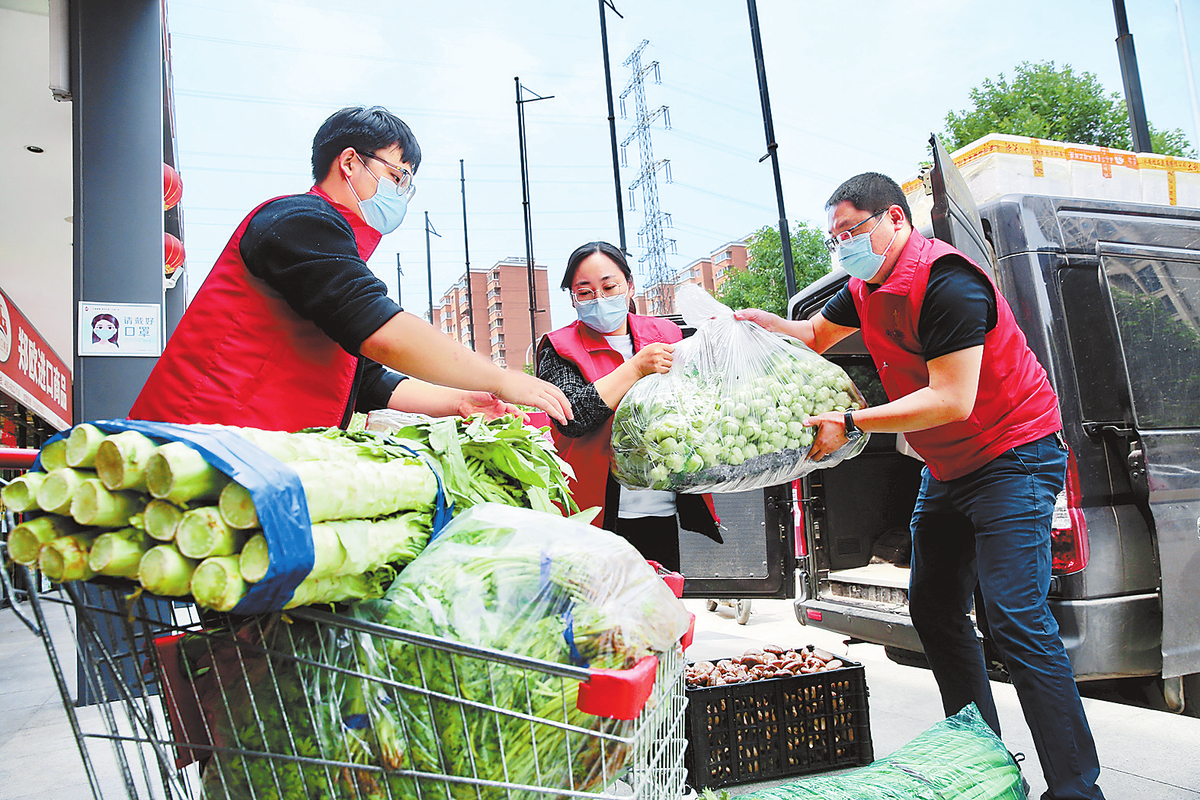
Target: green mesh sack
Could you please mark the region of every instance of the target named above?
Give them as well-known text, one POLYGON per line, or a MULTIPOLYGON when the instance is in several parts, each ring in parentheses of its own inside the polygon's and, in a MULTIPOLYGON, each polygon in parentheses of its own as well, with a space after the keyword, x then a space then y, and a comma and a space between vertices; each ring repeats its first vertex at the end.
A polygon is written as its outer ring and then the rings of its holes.
POLYGON ((980 715, 975 705, 971 704, 953 716, 937 723, 898 750, 868 766, 842 774, 802 779, 769 789, 740 796, 738 800, 804 800, 808 798, 830 800, 1026 800, 1019 769, 1003 744, 980 715))

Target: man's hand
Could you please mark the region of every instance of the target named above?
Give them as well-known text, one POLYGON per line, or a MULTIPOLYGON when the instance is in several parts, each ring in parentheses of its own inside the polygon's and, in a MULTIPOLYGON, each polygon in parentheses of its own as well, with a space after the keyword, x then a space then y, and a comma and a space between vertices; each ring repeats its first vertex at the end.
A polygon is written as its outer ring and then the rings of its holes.
POLYGON ((747 320, 754 322, 769 331, 778 332, 780 329, 779 323, 783 321, 781 317, 771 312, 759 309, 750 308, 736 311, 734 315, 736 319, 747 320))
POLYGON ((459 415, 467 419, 475 414, 483 414, 485 419, 489 421, 508 415, 513 415, 527 422, 529 418, 527 414, 515 405, 506 402, 487 392, 464 392, 458 408, 459 415))
POLYGON ((630 360, 636 368, 640 376, 645 376, 654 373, 667 373, 672 365, 674 345, 660 342, 648 344, 640 350, 630 360))
POLYGON ((571 406, 565 394, 555 385, 522 372, 505 370, 503 385, 493 394, 509 402, 534 406, 544 411, 557 421, 564 425, 573 418, 571 406))
POLYGON ((845 412, 827 412, 819 415, 806 417, 803 422, 805 426, 818 428, 808 454, 808 458, 813 461, 817 461, 833 453, 849 441, 845 434, 845 412))

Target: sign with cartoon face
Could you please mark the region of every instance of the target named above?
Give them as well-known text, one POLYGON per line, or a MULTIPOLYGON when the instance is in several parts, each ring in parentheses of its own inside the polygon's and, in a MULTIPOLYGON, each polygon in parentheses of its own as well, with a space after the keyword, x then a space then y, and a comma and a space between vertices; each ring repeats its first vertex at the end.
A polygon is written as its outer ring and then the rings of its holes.
POLYGON ((107 303, 79 302, 77 350, 80 356, 146 356, 155 357, 161 354, 161 306, 153 304, 107 303))
POLYGON ((20 310, 4 293, 0 291, 0 390, 59 430, 70 427, 72 417, 72 384, 71 371, 46 342, 20 310))

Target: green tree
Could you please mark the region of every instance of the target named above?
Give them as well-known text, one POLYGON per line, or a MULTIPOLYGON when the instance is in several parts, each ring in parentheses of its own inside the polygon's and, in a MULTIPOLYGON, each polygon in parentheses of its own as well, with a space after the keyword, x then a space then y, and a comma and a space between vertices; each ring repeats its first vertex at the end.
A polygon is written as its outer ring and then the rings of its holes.
MULTIPOLYGON (((1089 72, 1075 73, 1069 64, 1058 68, 1050 61, 1037 63, 1023 62, 1016 67, 1011 84, 1002 72, 995 80, 986 79, 969 93, 975 108, 947 114, 944 142, 950 152, 989 134, 998 133, 1129 150, 1132 145, 1128 113, 1124 99, 1117 93, 1107 94, 1095 75, 1089 72)), ((1182 130, 1160 131, 1149 125, 1153 151, 1157 154, 1193 158, 1195 154, 1182 130)))
MULTIPOLYGON (((788 303, 780 233, 776 227, 765 226, 751 235, 747 244, 748 270, 736 273, 723 283, 718 293, 718 300, 732 308, 761 308, 785 317, 788 303)), ((790 232, 797 289, 803 288, 830 271, 831 267, 830 255, 823 242, 825 235, 823 231, 802 222, 795 225, 790 232)))

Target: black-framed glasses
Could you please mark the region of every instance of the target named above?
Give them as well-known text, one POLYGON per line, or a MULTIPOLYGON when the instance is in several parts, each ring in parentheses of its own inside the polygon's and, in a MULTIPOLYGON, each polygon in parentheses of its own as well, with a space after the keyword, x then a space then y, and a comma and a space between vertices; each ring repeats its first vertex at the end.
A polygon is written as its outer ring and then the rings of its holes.
POLYGON ((601 299, 608 299, 622 295, 626 293, 628 286, 627 282, 623 282, 618 286, 606 288, 601 288, 599 291, 588 288, 570 292, 573 303, 577 304, 589 303, 601 299))
POLYGON ((888 209, 883 209, 862 220, 849 228, 824 240, 824 244, 831 255, 836 253, 839 246, 849 242, 854 236, 853 231, 857 228, 869 221, 885 213, 888 209))
POLYGON ((402 194, 410 190, 414 183, 414 177, 412 172, 403 166, 394 164, 374 154, 356 151, 361 157, 365 157, 379 162, 395 173, 391 176, 399 193, 402 194))

